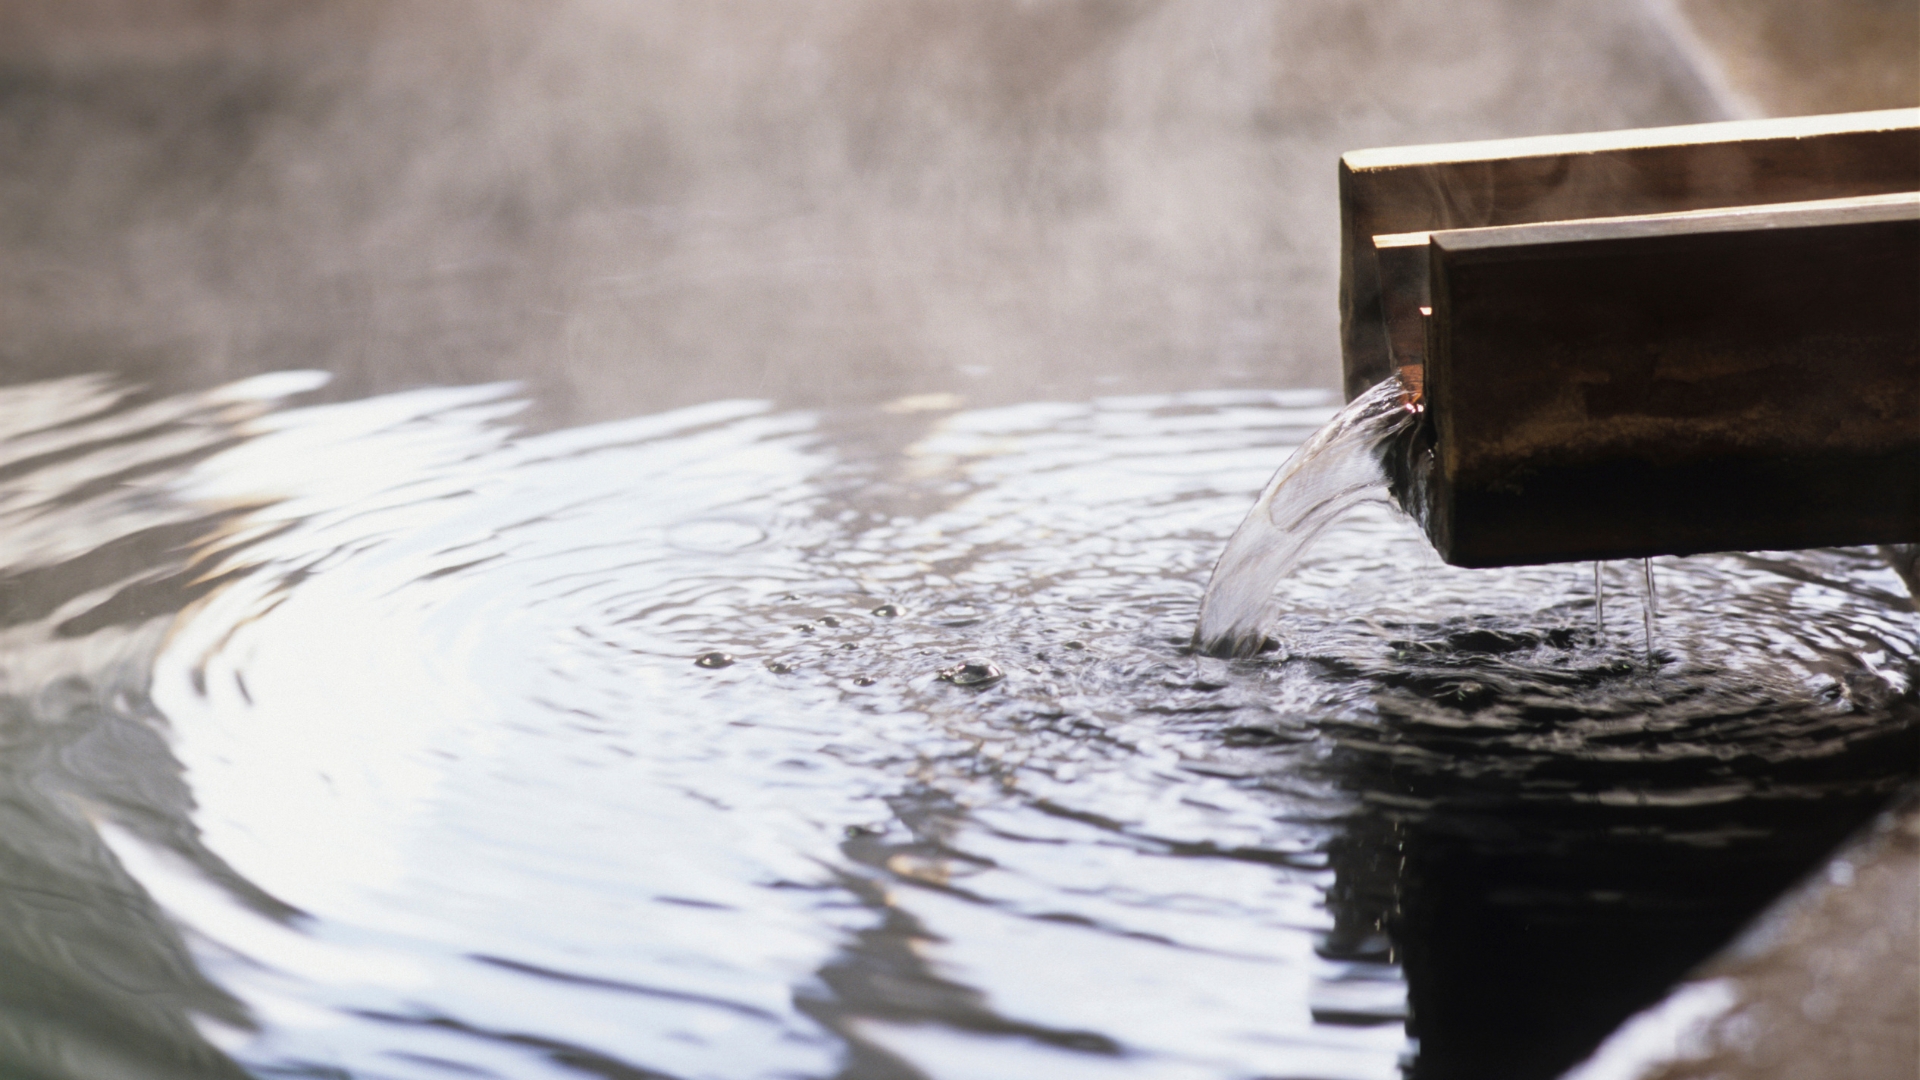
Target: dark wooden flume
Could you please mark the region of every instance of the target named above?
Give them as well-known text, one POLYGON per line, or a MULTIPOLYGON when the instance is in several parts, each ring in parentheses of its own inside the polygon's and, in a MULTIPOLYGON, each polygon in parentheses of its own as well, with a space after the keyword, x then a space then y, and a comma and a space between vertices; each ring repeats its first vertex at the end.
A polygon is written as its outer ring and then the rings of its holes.
POLYGON ((1347 154, 1343 164, 1345 370, 1350 395, 1394 370, 1423 379, 1431 454, 1416 479, 1424 524, 1442 558, 1459 565, 1488 566, 1730 550, 1920 541, 1920 109, 1887 112, 1347 154))

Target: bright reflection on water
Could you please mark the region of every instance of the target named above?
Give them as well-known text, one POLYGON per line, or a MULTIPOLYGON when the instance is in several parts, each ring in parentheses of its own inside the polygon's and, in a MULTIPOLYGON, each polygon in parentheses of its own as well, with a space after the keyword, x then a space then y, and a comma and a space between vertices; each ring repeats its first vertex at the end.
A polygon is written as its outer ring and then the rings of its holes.
MULTIPOLYGON (((318 379, 293 373, 155 402, 87 377, 0 390, 0 587, 5 606, 0 959, 25 975, 0 1009, 0 1060, 53 1075, 237 1076, 214 1046, 260 1076, 495 1077, 1395 1077, 1414 1052, 1406 1024, 1410 980, 1425 1076, 1474 1060, 1478 1018, 1444 1003, 1542 995, 1473 981, 1448 948, 1480 950, 1447 867, 1503 866, 1488 879, 1604 942, 1593 912, 1655 912, 1626 927, 1689 962, 1912 772, 1916 625, 1897 578, 1864 551, 1658 560, 1661 640, 1649 672, 1638 633, 1595 637, 1589 567, 1449 570, 1390 509, 1363 509, 1327 533, 1282 587, 1277 652, 1242 661, 1196 656, 1186 647, 1207 568, 1278 460, 1335 410, 1320 393, 1207 393, 958 411, 794 413, 734 400, 616 423, 518 436, 512 387, 441 388, 304 408, 284 403, 318 379), (1539 851, 1674 873, 1530 879, 1539 851), (973 660, 1005 675, 970 687, 939 673, 973 660), (1743 885, 1701 902, 1694 865, 1743 885), (1693 935, 1672 946, 1675 903, 1693 935)), ((1599 1032, 1664 986, 1656 980, 1595 1013, 1599 1032)), ((1621 566, 1612 618, 1634 602, 1621 566)))

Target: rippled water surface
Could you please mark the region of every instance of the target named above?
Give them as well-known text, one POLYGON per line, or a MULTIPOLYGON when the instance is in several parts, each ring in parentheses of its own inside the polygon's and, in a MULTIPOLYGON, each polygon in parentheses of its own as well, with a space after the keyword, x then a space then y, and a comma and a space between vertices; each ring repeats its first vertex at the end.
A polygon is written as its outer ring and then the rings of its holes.
POLYGON ((1365 1077, 1551 1075, 1712 948, 1915 771, 1917 625, 1900 581, 1866 550, 1654 560, 1660 604, 1650 667, 1635 564, 1607 567, 1604 630, 1587 565, 1462 572, 1439 565, 1408 521, 1367 507, 1327 532, 1281 589, 1271 651, 1235 661, 1196 655, 1187 647, 1208 569, 1269 474, 1334 408, 1319 392, 1222 392, 956 410, 933 398, 827 413, 731 400, 589 427, 520 434, 513 386, 453 387, 304 405, 322 378, 290 372, 169 399, 89 376, 0 390, 0 968, 0 1064, 23 1076, 578 1077, 1365 1077))

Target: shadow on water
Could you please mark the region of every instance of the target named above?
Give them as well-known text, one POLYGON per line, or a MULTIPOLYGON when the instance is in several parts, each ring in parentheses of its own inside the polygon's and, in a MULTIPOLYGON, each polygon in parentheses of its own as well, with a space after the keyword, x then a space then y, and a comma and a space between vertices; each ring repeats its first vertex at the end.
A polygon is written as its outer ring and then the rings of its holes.
POLYGON ((200 971, 184 940, 102 842, 82 809, 91 806, 163 830, 185 818, 190 796, 178 781, 167 751, 136 699, 101 700, 96 687, 75 679, 36 697, 30 714, 18 699, 0 703, 0 755, 4 755, 4 800, 0 800, 0 982, 0 1068, 9 1077, 153 1077, 157 1080, 240 1077, 245 1073, 201 1038, 191 1016, 244 1027, 246 1010, 200 971), (53 731, 50 738, 21 739, 22 727, 53 731))
MULTIPOLYGON (((1622 727, 1588 744, 1565 735, 1571 716, 1563 703, 1501 708, 1511 690, 1500 686, 1503 653, 1569 651, 1551 640, 1586 637, 1580 629, 1545 635, 1429 625, 1395 647, 1420 656, 1421 669, 1388 678, 1377 725, 1338 731, 1332 765, 1365 806, 1330 850, 1339 879, 1329 896, 1340 924, 1326 948, 1358 955, 1390 943, 1408 982, 1416 1078, 1553 1078, 1578 1061, 1626 1017, 1655 1001, 1912 780, 1920 753, 1920 712, 1910 694, 1823 716, 1805 703, 1729 702, 1648 730, 1622 727)), ((1636 700, 1654 716, 1698 693, 1697 674, 1656 672, 1618 661, 1567 674, 1593 696, 1636 700)))

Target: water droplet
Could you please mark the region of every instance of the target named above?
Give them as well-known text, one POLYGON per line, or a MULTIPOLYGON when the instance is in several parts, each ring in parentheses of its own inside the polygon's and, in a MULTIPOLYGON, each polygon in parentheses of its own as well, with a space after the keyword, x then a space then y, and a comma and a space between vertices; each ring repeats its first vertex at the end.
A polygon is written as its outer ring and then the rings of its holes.
POLYGON ((795 669, 793 664, 776 660, 769 660, 765 662, 765 667, 771 672, 775 674, 785 674, 790 673, 795 669))
POLYGON ((694 661, 696 666, 709 669, 716 669, 728 667, 734 663, 735 659, 731 654, 721 651, 711 651, 699 655, 694 661))
POLYGON ((871 614, 878 617, 889 618, 896 617, 901 613, 900 608, 892 604, 883 604, 872 609, 871 614))
POLYGON ((864 687, 874 685, 876 680, 871 676, 857 676, 852 680, 855 685, 864 687))
POLYGON ((839 619, 833 616, 824 616, 816 620, 820 625, 831 628, 836 628, 841 625, 839 619))
POLYGON ((962 686, 985 686, 1003 679, 1005 673, 993 663, 982 660, 972 660, 941 670, 938 674, 938 679, 962 686))

